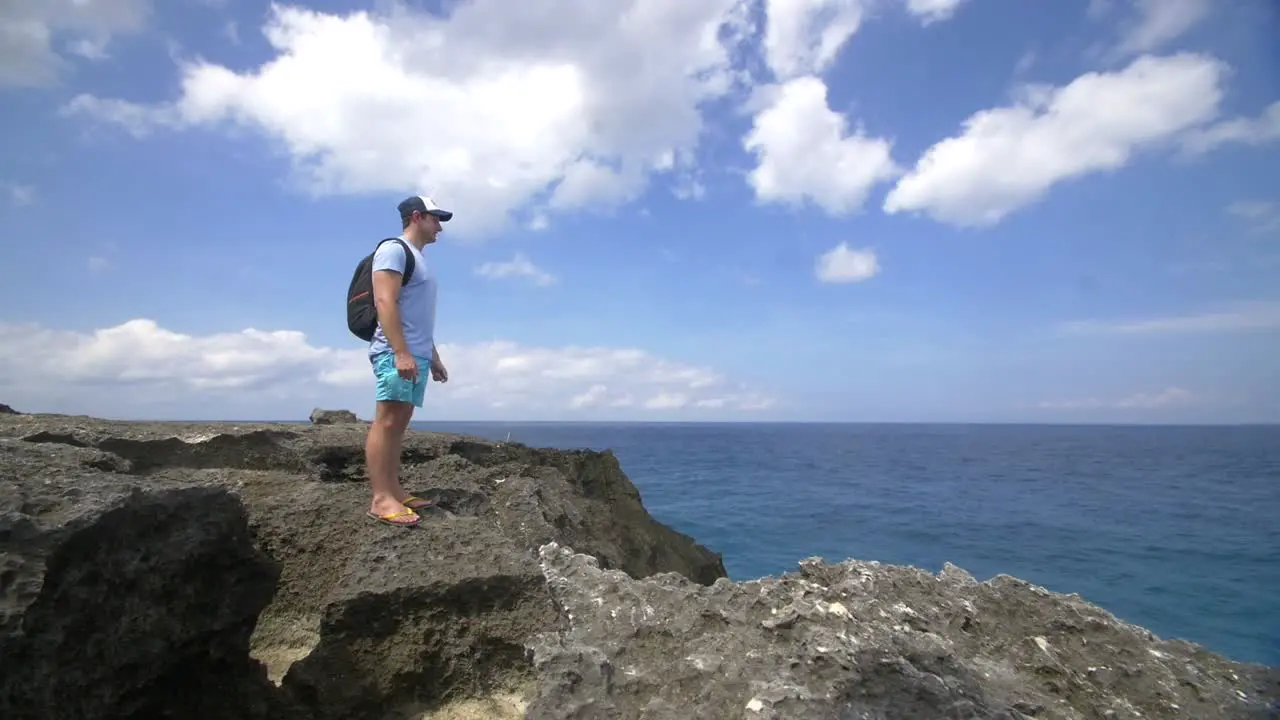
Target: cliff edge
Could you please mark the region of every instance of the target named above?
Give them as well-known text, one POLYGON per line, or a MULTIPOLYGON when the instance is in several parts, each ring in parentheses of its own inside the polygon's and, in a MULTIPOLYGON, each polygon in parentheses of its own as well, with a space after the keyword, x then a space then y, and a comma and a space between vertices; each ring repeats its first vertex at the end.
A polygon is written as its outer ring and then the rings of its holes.
POLYGON ((610 453, 538 449, 447 434, 409 433, 402 476, 407 489, 439 503, 417 529, 390 528, 367 519, 363 461, 364 423, 297 425, 111 422, 82 417, 4 414, 0 416, 0 718, 439 718, 1005 718, 1275 718, 1280 676, 1275 669, 1234 663, 1188 643, 1161 640, 1083 601, 1002 576, 984 583, 951 566, 938 574, 875 563, 803 561, 795 573, 743 583, 729 582, 720 556, 648 516, 638 492, 610 453))

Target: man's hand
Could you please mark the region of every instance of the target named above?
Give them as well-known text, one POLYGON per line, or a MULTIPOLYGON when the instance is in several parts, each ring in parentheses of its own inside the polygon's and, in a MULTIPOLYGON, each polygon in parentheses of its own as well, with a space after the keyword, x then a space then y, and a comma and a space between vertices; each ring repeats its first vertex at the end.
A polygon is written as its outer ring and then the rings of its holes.
POLYGON ((444 365, 437 359, 433 359, 431 362, 430 372, 433 380, 443 383, 447 382, 448 378, 448 372, 444 365))
POLYGON ((419 375, 419 370, 417 362, 413 355, 407 352, 397 352, 395 355, 395 366, 400 377, 411 382, 416 382, 419 375))

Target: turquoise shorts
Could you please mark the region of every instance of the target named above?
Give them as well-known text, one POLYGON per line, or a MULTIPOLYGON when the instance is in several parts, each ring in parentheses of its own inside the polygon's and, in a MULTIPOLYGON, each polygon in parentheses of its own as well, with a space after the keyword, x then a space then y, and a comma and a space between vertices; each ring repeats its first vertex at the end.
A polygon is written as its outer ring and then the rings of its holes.
POLYGON ((418 378, 415 383, 401 377, 397 371, 393 351, 374 354, 370 359, 376 382, 375 399, 380 402, 385 401, 410 403, 416 407, 423 407, 426 387, 430 379, 430 359, 414 355, 418 365, 418 378))

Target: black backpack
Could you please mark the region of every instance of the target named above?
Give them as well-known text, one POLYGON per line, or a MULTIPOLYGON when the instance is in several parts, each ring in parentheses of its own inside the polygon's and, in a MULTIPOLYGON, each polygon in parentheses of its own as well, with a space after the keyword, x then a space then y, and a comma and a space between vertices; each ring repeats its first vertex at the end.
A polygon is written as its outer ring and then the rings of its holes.
MULTIPOLYGON (((351 279, 347 295, 347 321, 349 329, 355 336, 365 341, 371 341, 376 331, 378 321, 376 308, 374 303, 371 266, 373 261, 374 253, 370 253, 359 262, 351 279)), ((408 283, 415 269, 415 257, 403 239, 397 237, 381 240, 377 245, 390 241, 400 242, 405 252, 405 267, 401 283, 402 287, 408 283)))

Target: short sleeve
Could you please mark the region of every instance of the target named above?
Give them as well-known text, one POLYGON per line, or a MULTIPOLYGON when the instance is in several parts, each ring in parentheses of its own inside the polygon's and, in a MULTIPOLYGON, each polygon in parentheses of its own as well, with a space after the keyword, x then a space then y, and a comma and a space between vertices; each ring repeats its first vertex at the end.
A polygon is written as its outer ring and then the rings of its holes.
POLYGON ((381 244, 376 250, 373 257, 372 271, 391 270, 403 275, 406 262, 405 250, 399 242, 389 241, 381 244))

